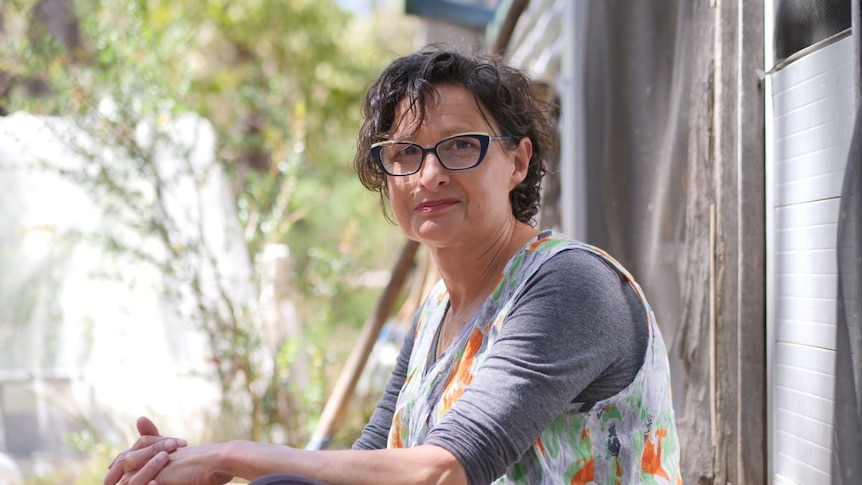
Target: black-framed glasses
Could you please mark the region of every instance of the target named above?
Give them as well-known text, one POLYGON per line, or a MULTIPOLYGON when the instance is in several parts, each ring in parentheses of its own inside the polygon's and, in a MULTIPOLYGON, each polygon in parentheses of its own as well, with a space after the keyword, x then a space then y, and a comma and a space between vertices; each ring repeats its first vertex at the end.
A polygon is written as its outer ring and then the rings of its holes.
POLYGON ((433 153, 437 158, 443 167, 449 170, 466 170, 478 166, 483 160, 492 141, 510 140, 514 141, 518 138, 511 136, 492 136, 484 131, 458 134, 444 138, 431 147, 424 147, 415 143, 403 141, 384 141, 373 144, 370 149, 372 156, 380 168, 387 174, 393 176, 405 176, 417 173, 421 168, 428 153, 433 153))

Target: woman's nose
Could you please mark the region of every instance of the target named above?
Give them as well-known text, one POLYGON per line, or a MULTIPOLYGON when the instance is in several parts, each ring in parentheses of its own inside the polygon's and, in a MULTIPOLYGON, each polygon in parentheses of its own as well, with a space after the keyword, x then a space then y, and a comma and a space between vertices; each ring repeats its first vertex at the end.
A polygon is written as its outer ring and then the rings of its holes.
POLYGON ((449 179, 449 170, 444 167, 435 153, 429 152, 425 154, 425 158, 419 172, 419 180, 420 184, 426 187, 436 187, 447 183, 449 179))

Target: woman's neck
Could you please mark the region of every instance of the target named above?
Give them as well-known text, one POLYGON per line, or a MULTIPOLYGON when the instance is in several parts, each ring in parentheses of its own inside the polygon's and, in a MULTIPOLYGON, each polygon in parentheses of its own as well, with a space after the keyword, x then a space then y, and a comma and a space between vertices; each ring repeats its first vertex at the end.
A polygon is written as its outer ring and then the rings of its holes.
POLYGON ((487 298, 499 281, 499 276, 512 256, 540 231, 523 223, 517 223, 480 246, 451 248, 430 248, 431 254, 446 285, 449 295, 451 311, 458 312, 471 308, 487 298))

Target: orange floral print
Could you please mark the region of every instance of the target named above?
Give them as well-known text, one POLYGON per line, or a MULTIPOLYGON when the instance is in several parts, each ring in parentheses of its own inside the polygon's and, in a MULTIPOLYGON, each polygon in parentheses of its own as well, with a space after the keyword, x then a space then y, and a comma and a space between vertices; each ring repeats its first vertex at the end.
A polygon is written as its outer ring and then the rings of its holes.
POLYGON ((441 415, 448 411, 451 407, 463 394, 466 388, 472 381, 473 375, 471 370, 477 354, 482 346, 484 336, 479 329, 474 329, 471 334, 464 350, 462 358, 457 365, 456 369, 452 372, 447 380, 443 397, 443 405, 441 409, 441 415))
POLYGON ((654 438, 649 436, 644 444, 644 451, 642 457, 642 471, 653 476, 659 476, 669 480, 669 476, 662 466, 662 445, 661 441, 667 434, 667 429, 661 428, 654 433, 654 438), (652 444, 655 440, 655 445, 652 444))

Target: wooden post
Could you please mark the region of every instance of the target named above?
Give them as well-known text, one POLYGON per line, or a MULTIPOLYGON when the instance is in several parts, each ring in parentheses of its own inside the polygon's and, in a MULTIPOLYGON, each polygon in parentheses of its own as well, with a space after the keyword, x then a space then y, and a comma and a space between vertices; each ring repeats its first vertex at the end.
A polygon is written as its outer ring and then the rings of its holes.
POLYGON ((716 415, 719 432, 714 467, 716 483, 750 484, 766 482, 766 425, 765 248, 765 216, 764 103, 762 86, 756 74, 763 66, 763 1, 717 0, 714 15, 714 106, 713 119, 716 204, 716 327, 715 344, 716 366, 716 415))

